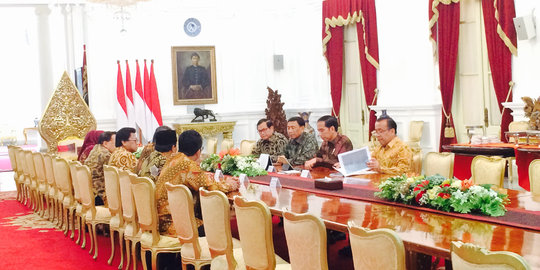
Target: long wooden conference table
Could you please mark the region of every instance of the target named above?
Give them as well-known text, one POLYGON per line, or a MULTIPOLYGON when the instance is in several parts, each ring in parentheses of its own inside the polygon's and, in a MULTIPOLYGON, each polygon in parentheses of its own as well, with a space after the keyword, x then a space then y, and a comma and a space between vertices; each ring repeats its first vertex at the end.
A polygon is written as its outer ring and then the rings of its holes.
MULTIPOLYGON (((408 269, 416 269, 416 257, 418 253, 426 254, 450 260, 451 241, 469 242, 492 251, 509 251, 522 255, 533 269, 540 269, 540 197, 535 197, 531 193, 512 190, 501 190, 507 193, 510 200, 507 209, 528 215, 529 222, 533 227, 522 227, 518 224, 514 226, 504 222, 498 222, 496 218, 491 220, 476 219, 470 215, 450 214, 423 208, 376 201, 370 199, 354 198, 349 195, 342 197, 325 190, 309 189, 294 186, 295 181, 299 181, 305 186, 310 179, 272 173, 268 176, 252 177, 249 186, 229 195, 230 200, 236 195, 241 195, 251 200, 260 200, 268 205, 272 214, 281 216, 284 209, 299 213, 309 213, 322 219, 327 228, 347 233, 347 224, 350 219, 360 226, 372 229, 387 228, 396 231, 403 241, 407 252, 407 261, 408 269), (283 187, 277 188, 268 186, 269 177, 278 177, 283 187)), ((375 192, 379 183, 388 176, 376 174, 346 178, 344 186, 350 190, 356 186, 361 186, 360 192, 370 191, 375 192)), ((317 168, 311 172, 314 179, 329 175, 332 171, 325 168, 317 168)))

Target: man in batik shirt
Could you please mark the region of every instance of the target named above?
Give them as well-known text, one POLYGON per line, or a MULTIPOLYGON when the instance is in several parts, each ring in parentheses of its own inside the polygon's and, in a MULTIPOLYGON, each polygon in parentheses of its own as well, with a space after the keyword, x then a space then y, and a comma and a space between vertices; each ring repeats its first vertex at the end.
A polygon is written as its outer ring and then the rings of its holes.
POLYGON ((139 157, 137 165, 134 171, 138 174, 140 173, 141 168, 142 164, 150 155, 155 149, 156 138, 156 134, 160 131, 167 130, 172 130, 170 127, 166 126, 160 126, 156 128, 154 135, 151 142, 144 146, 139 157))
POLYGON ((314 135, 309 133, 304 132, 305 126, 305 121, 300 117, 293 117, 288 120, 287 126, 287 130, 289 137, 289 141, 285 149, 285 156, 278 156, 278 162, 282 164, 286 162, 285 157, 291 165, 302 165, 308 160, 314 157, 318 149, 317 141, 314 135))
POLYGON ((368 167, 377 172, 386 174, 395 175, 408 174, 411 170, 412 156, 412 152, 409 146, 399 139, 396 134, 397 130, 397 124, 393 119, 386 115, 384 115, 377 119, 375 126, 375 135, 380 144, 372 153, 372 159, 367 164, 368 167))
POLYGON ((271 161, 275 163, 279 155, 284 155, 286 146, 288 142, 287 138, 284 135, 274 131, 274 127, 272 121, 265 119, 260 119, 257 124, 257 130, 260 136, 260 138, 257 142, 252 152, 252 154, 256 156, 260 156, 260 154, 266 154, 270 155, 271 161))
POLYGON ((112 154, 109 161, 108 165, 116 167, 120 169, 132 171, 133 172, 137 164, 137 158, 132 154, 138 149, 137 142, 137 137, 136 130, 130 127, 121 128, 116 134, 116 138, 115 143, 116 148, 112 154))
POLYGON ((139 176, 143 176, 151 178, 155 182, 167 160, 175 153, 177 152, 177 148, 176 143, 177 142, 176 133, 174 130, 164 130, 156 132, 154 136, 155 140, 154 151, 146 158, 141 167, 139 174, 139 176))
POLYGON ((90 152, 87 158, 85 159, 84 164, 88 166, 91 171, 93 184, 93 191, 95 198, 95 205, 105 205, 106 199, 104 177, 103 165, 109 161, 111 154, 115 149, 115 132, 102 132, 98 138, 98 142, 90 152))
POLYGON ((202 229, 202 215, 198 193, 200 186, 208 190, 219 190, 225 192, 233 191, 238 189, 238 182, 230 178, 217 184, 211 174, 201 170, 199 163, 201 154, 202 138, 200 134, 193 130, 187 130, 180 135, 178 139, 178 149, 179 153, 167 161, 158 178, 156 184, 156 197, 158 206, 159 228, 160 233, 166 235, 176 236, 169 207, 167 191, 165 184, 168 182, 175 185, 183 184, 187 186, 193 194, 195 213, 199 227, 199 235, 203 237, 204 233, 202 229))
POLYGON ((320 118, 317 123, 317 128, 319 135, 323 141, 323 142, 319 150, 316 154, 316 157, 305 162, 305 168, 310 169, 317 166, 332 167, 339 165, 338 155, 352 150, 353 146, 351 140, 346 136, 338 133, 338 123, 336 118, 329 115, 327 115, 320 118))

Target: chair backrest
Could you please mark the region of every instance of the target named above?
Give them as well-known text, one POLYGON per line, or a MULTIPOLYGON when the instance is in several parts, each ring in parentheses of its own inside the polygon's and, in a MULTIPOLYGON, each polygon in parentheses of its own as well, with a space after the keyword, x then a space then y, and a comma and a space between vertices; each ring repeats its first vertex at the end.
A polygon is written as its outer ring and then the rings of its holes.
POLYGON ((529 129, 529 122, 527 121, 513 121, 509 123, 508 130, 509 131, 515 132, 520 131, 525 131, 529 129))
POLYGON ((194 209, 193 197, 190 190, 184 185, 174 185, 167 182, 166 185, 167 192, 170 211, 174 227, 178 238, 181 244, 189 243, 193 245, 194 255, 194 259, 200 259, 201 249, 199 243, 198 226, 195 218, 194 209))
POLYGON ((232 148, 233 148, 234 144, 233 140, 232 139, 224 138, 222 141, 220 150, 222 151, 226 150, 227 151, 232 148))
POLYGON ((25 150, 25 159, 27 171, 28 176, 33 180, 37 179, 36 178, 35 166, 34 164, 33 157, 33 153, 29 150, 25 150))
POLYGON ((349 237, 353 256, 354 269, 378 269, 382 270, 386 269, 399 270, 403 270, 406 268, 405 259, 405 249, 402 241, 396 233, 389 229, 382 229, 370 230, 358 226, 352 221, 348 222, 349 237))
POLYGON ((535 195, 540 195, 540 159, 535 159, 530 163, 529 167, 529 171, 530 191, 535 195))
POLYGON ((45 170, 44 165, 43 154, 39 152, 35 152, 32 154, 36 177, 38 183, 42 184, 46 184, 45 170))
POLYGON ((242 140, 240 144, 240 155, 251 155, 252 151, 256 144, 256 141, 252 140, 242 140))
POLYGON ((424 174, 429 176, 439 174, 445 177, 449 178, 453 178, 453 173, 455 154, 450 152, 430 152, 425 155, 424 161, 424 174))
POLYGON ((423 130, 424 121, 411 121, 409 125, 409 138, 408 140, 412 142, 418 142, 420 141, 422 136, 423 130))
POLYGON ((452 267, 456 270, 465 270, 494 269, 501 270, 505 269, 512 270, 521 270, 530 269, 530 267, 522 257, 512 252, 503 251, 491 252, 469 243, 463 243, 459 241, 452 241, 451 253, 452 267))
POLYGON ((68 162, 70 169, 70 173, 72 181, 73 189, 73 195, 75 200, 79 202, 81 201, 80 193, 79 182, 77 178, 77 173, 76 166, 78 165, 82 165, 80 162, 71 160, 68 162))
POLYGON ((327 256, 326 229, 324 224, 321 219, 309 214, 296 214, 291 212, 285 211, 283 215, 284 221, 284 227, 289 254, 291 267, 293 269, 301 269, 312 270, 319 269, 324 270, 328 269, 327 256))
POLYGON ((112 216, 118 215, 120 219, 122 224, 123 219, 122 210, 122 204, 120 188, 118 172, 117 168, 112 166, 103 165, 104 176, 106 197, 107 197, 107 204, 112 216))
POLYGON ((136 175, 126 170, 118 169, 118 176, 119 182, 121 203, 123 219, 134 227, 135 234, 138 230, 137 214, 135 206, 135 203, 131 186, 131 179, 137 178, 136 175))
POLYGON ((208 138, 206 142, 206 153, 210 155, 211 154, 215 154, 217 151, 217 139, 215 138, 208 138))
POLYGON ((205 232, 211 256, 213 258, 220 255, 225 255, 228 263, 229 269, 235 269, 237 264, 233 256, 233 247, 230 223, 230 206, 227 196, 219 190, 209 191, 201 187, 199 191, 202 214, 205 232))
POLYGON ((19 172, 19 176, 21 177, 25 175, 27 173, 26 162, 26 157, 25 159, 26 154, 24 150, 21 148, 19 148, 16 152, 16 156, 17 168, 19 172))
POLYGON ((45 170, 45 174, 47 182, 49 185, 50 186, 55 186, 55 182, 53 166, 53 159, 51 155, 47 153, 46 152, 43 156, 45 170))
POLYGON ((64 195, 73 198, 72 184, 72 180, 69 166, 66 160, 62 158, 58 157, 54 157, 53 162, 53 167, 55 178, 55 182, 59 191, 63 193, 64 195))
POLYGON ((8 153, 10 161, 11 166, 13 171, 16 173, 18 173, 17 168, 16 155, 17 147, 10 145, 8 145, 8 153))
POLYGON ((83 212, 90 210, 93 218, 96 213, 94 195, 92 189, 92 178, 90 170, 88 166, 79 164, 75 164, 76 176, 74 180, 78 181, 78 185, 80 194, 81 202, 83 208, 83 212))
POLYGON ((271 215, 269 209, 264 203, 256 201, 247 201, 242 196, 234 196, 234 204, 241 246, 246 267, 250 267, 254 269, 274 269, 276 264, 272 235, 271 215))
POLYGON ((474 184, 491 184, 503 187, 504 176, 506 164, 506 160, 500 157, 496 156, 486 156, 478 155, 473 158, 471 165, 471 175, 474 184))
POLYGON ((133 193, 138 219, 139 226, 143 233, 147 232, 151 232, 152 242, 153 245, 157 244, 160 238, 159 233, 157 229, 158 224, 157 211, 157 206, 155 196, 155 184, 150 178, 146 177, 137 177, 131 179, 131 186, 133 193))

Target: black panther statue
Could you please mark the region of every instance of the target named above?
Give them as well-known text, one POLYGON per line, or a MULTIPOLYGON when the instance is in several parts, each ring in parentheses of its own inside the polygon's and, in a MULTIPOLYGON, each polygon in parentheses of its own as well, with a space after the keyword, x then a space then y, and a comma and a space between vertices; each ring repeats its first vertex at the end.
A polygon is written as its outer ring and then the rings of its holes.
POLYGON ((214 114, 212 110, 203 109, 199 108, 195 108, 194 110, 195 118, 193 118, 191 122, 204 122, 204 119, 209 118, 207 117, 211 116, 214 118, 208 120, 211 121, 217 121, 214 114), (200 119, 196 119, 199 118, 200 116, 200 119))

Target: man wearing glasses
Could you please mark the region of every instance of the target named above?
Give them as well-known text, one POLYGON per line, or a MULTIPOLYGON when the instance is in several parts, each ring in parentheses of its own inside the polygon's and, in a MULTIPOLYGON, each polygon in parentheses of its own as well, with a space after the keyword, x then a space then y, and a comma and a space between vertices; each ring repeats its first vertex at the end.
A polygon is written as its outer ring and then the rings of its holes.
POLYGON ((371 170, 386 174, 395 175, 407 174, 411 171, 412 155, 412 151, 406 144, 397 137, 397 126, 395 121, 387 115, 383 115, 376 120, 375 127, 375 135, 380 144, 372 153, 372 159, 366 164, 371 170))
POLYGON ((116 134, 116 140, 115 144, 116 148, 110 157, 108 165, 116 167, 125 170, 129 170, 133 172, 137 164, 137 158, 132 154, 138 149, 137 141, 137 137, 136 130, 130 127, 126 127, 120 129, 116 134))
POLYGON ((272 162, 276 164, 278 156, 284 155, 286 146, 288 142, 287 138, 284 135, 274 131, 274 127, 272 121, 267 119, 260 119, 257 124, 257 130, 261 139, 257 141, 256 145, 252 152, 253 155, 258 156, 261 154, 266 154, 270 155, 272 162))

